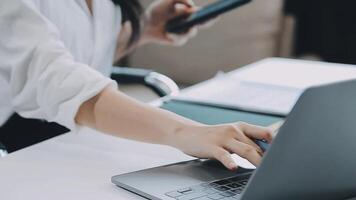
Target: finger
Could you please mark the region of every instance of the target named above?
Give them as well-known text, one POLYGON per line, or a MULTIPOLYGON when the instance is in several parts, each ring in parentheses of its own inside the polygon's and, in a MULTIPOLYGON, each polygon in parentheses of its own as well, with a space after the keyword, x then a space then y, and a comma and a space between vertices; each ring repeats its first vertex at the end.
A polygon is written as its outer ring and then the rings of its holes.
POLYGON ((187 36, 187 37, 191 39, 192 38, 194 38, 198 33, 198 29, 196 28, 191 28, 188 33, 187 36))
POLYGON ((213 153, 214 158, 221 162, 225 167, 231 170, 236 170, 238 166, 237 165, 231 156, 231 154, 229 152, 222 148, 217 148, 213 153))
POLYGON ((268 141, 268 143, 271 143, 273 139, 272 133, 270 129, 259 126, 257 126, 245 123, 238 123, 237 125, 244 133, 247 136, 254 139, 260 139, 268 141))
POLYGON ((178 3, 174 5, 174 12, 173 16, 175 17, 180 16, 188 16, 196 11, 194 10, 196 9, 192 9, 192 8, 185 5, 185 4, 178 3))
POLYGON ((186 37, 190 39, 190 38, 194 38, 197 34, 198 33, 198 29, 196 27, 192 27, 194 28, 191 28, 188 30, 184 32, 178 33, 170 33, 176 35, 176 37, 186 37))
POLYGON ((189 39, 193 38, 197 35, 198 31, 197 28, 192 28, 186 33, 166 33, 165 40, 167 44, 175 46, 182 46, 187 43, 189 39))
POLYGON ((182 46, 188 42, 189 38, 187 37, 183 37, 180 35, 168 33, 167 36, 167 42, 172 45, 177 46, 182 46))
POLYGON ((235 153, 240 156, 246 159, 256 166, 260 165, 262 158, 260 154, 256 151, 254 147, 251 146, 241 142, 235 140, 231 140, 226 144, 225 148, 231 152, 231 153, 235 153))
POLYGON ((263 150, 252 140, 241 131, 243 130, 241 130, 237 127, 235 127, 235 129, 236 133, 234 138, 239 141, 249 145, 255 148, 257 152, 258 151, 261 154, 263 154, 263 150))
POLYGON ((282 120, 278 122, 273 124, 268 127, 272 133, 273 138, 276 137, 277 133, 278 135, 279 130, 282 126, 284 124, 284 120, 282 120))
POLYGON ((189 7, 191 7, 195 6, 195 3, 191 0, 173 0, 173 3, 180 3, 185 5, 189 7))

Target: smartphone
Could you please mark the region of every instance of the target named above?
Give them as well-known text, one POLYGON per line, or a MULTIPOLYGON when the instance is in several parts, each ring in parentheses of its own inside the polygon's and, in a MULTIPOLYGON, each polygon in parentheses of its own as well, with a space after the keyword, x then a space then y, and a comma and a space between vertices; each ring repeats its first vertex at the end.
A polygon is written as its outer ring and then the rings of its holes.
POLYGON ((166 30, 171 33, 177 33, 177 34, 186 32, 191 28, 196 25, 201 24, 205 22, 222 14, 237 8, 250 2, 252 1, 250 0, 219 0, 215 2, 200 9, 200 10, 193 14, 188 16, 180 16, 168 22, 166 26, 166 30))

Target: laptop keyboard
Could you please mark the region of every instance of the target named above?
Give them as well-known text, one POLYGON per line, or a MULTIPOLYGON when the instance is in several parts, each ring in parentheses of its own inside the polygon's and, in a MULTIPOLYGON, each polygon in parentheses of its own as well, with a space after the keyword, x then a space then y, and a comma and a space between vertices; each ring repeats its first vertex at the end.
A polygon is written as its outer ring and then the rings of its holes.
POLYGON ((250 179, 251 173, 243 175, 240 175, 236 177, 229 178, 202 184, 192 186, 165 193, 165 195, 172 198, 172 199, 183 200, 234 200, 238 199, 243 190, 247 184, 249 177, 250 179))

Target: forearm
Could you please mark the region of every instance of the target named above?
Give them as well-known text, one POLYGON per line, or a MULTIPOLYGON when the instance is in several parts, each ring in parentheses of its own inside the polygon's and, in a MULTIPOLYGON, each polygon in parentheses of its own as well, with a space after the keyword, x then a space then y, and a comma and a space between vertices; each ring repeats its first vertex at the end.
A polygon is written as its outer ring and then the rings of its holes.
POLYGON ((198 125, 198 123, 192 121, 176 115, 172 113, 140 103, 130 98, 119 92, 114 88, 107 88, 97 96, 88 101, 81 106, 76 119, 78 123, 115 136, 151 143, 168 145, 172 145, 173 134, 179 132, 182 127, 198 125))
POLYGON ((262 150, 253 142, 253 139, 262 139, 271 142, 272 138, 270 130, 263 128, 242 123, 211 126, 204 125, 187 119, 166 111, 146 105, 140 103, 118 92, 115 88, 111 87, 103 90, 100 94, 84 103, 80 108, 76 118, 77 123, 82 125, 91 127, 105 133, 124 138, 150 143, 168 145, 179 149, 189 155, 201 158, 212 158, 217 159, 230 169, 236 169, 236 164, 229 153, 235 153, 247 159, 257 166, 261 161, 262 150))

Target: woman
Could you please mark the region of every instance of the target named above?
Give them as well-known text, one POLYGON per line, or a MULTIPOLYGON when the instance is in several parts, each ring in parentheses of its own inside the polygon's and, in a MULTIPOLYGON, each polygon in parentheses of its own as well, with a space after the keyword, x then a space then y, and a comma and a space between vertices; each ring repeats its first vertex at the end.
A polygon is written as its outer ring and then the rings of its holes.
MULTIPOLYGON (((119 92, 114 82, 108 78, 112 63, 137 47, 151 42, 174 45, 181 45, 194 35, 196 28, 183 35, 173 35, 166 32, 164 27, 169 20, 177 16, 192 14, 196 9, 191 0, 156 0, 144 13, 138 0, 74 0, 68 1, 46 0, 2 0, 0 11, 0 75, 1 87, 0 94, 3 98, 0 104, 0 110, 6 118, 0 119, 1 134, 10 130, 8 125, 14 120, 25 124, 30 120, 25 118, 43 119, 61 124, 74 132, 80 126, 87 126, 111 135, 151 143, 167 145, 177 148, 185 153, 195 157, 216 159, 232 170, 238 168, 229 153, 236 153, 257 165, 261 162, 262 150, 252 141, 256 139, 264 139, 271 142, 272 136, 268 129, 243 123, 209 126, 181 117, 169 112, 140 103, 119 92), (15 111, 24 118, 14 115, 15 111)), ((16 123, 16 127, 23 126, 16 123)))

